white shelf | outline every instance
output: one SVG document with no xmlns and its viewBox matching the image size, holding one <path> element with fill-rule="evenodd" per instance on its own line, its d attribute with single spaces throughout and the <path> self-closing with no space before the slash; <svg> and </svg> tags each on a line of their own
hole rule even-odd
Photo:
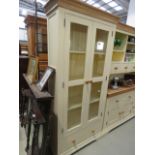
<svg viewBox="0 0 155 155">
<path fill-rule="evenodd" d="M 134 54 L 136 53 L 130 52 L 126 52 L 126 54 Z"/>
<path fill-rule="evenodd" d="M 87 52 L 85 51 L 70 51 L 70 53 L 77 54 L 85 54 Z"/>
<path fill-rule="evenodd" d="M 129 45 L 134 45 L 136 44 L 132 42 L 128 42 Z"/>
<path fill-rule="evenodd" d="M 95 55 L 105 55 L 105 53 L 101 52 L 94 52 Z"/>
<path fill-rule="evenodd" d="M 97 102 L 101 99 L 97 98 L 96 99 L 92 99 L 90 102 L 90 104 L 95 103 L 93 102 Z"/>
<path fill-rule="evenodd" d="M 69 107 L 68 110 L 69 111 L 79 108 L 83 107 L 82 106 L 82 104 L 80 103 Z"/>
<path fill-rule="evenodd" d="M 117 50 L 113 49 L 113 52 L 122 52 L 122 53 L 126 51 L 124 50 Z"/>
</svg>

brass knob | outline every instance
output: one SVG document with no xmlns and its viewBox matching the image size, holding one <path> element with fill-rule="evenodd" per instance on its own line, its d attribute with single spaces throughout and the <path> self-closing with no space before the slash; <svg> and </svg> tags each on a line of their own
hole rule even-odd
<svg viewBox="0 0 155 155">
<path fill-rule="evenodd" d="M 119 115 L 123 115 L 124 114 L 124 110 L 123 112 L 119 112 Z"/>
<path fill-rule="evenodd" d="M 131 100 L 131 96 L 127 96 L 130 98 Z"/>
<path fill-rule="evenodd" d="M 72 140 L 72 142 L 75 146 L 76 143 L 76 140 Z"/>
<path fill-rule="evenodd" d="M 95 132 L 95 130 L 92 130 L 93 135 Z"/>
<path fill-rule="evenodd" d="M 120 102 L 118 101 L 120 100 L 116 100 L 116 103 Z"/>
<path fill-rule="evenodd" d="M 119 68 L 117 67 L 113 68 L 116 70 Z"/>
<path fill-rule="evenodd" d="M 127 65 L 126 67 L 123 68 L 128 69 Z"/>
</svg>

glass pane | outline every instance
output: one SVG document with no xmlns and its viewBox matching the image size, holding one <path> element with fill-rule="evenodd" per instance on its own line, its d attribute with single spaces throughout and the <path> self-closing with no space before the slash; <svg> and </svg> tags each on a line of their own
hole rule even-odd
<svg viewBox="0 0 155 155">
<path fill-rule="evenodd" d="M 69 80 L 83 79 L 84 78 L 84 74 L 85 60 L 85 54 L 71 53 L 70 56 L 69 72 Z"/>
<path fill-rule="evenodd" d="M 68 129 L 76 126 L 80 124 L 81 122 L 81 108 L 79 108 L 69 111 L 68 112 Z"/>
<path fill-rule="evenodd" d="M 91 103 L 89 107 L 89 119 L 90 119 L 94 118 L 98 116 L 99 102 L 100 101 L 92 103 Z"/>
<path fill-rule="evenodd" d="M 96 36 L 95 48 L 95 52 L 99 52 L 104 53 L 106 52 L 107 44 L 108 36 L 108 32 L 103 30 L 97 29 Z"/>
<path fill-rule="evenodd" d="M 71 31 L 70 35 L 71 33 L 70 40 L 71 38 L 70 43 L 70 50 L 73 51 L 86 51 L 87 39 L 87 31 L 88 27 L 86 26 L 74 23 L 71 23 Z"/>
<path fill-rule="evenodd" d="M 103 72 L 104 68 L 105 57 L 107 46 L 108 35 L 108 31 L 100 30 L 102 29 L 97 29 L 96 32 L 96 37 L 94 53 L 95 55 L 94 54 L 93 70 L 93 77 L 103 76 Z"/>
<path fill-rule="evenodd" d="M 69 80 L 74 80 L 83 79 L 84 77 L 85 62 L 87 42 L 87 35 L 88 27 L 86 26 L 74 23 L 71 23 L 70 43 L 70 55 L 69 72 Z"/>
<path fill-rule="evenodd" d="M 90 102 L 94 102 L 93 101 L 100 98 L 101 88 L 102 82 L 96 82 L 98 83 L 93 83 L 91 87 L 91 93 Z"/>
<path fill-rule="evenodd" d="M 73 106 L 80 105 L 78 104 L 82 105 L 83 90 L 83 85 L 79 85 L 81 86 L 75 86 L 69 87 L 68 98 L 68 108 L 71 108 Z"/>
<path fill-rule="evenodd" d="M 99 55 L 95 54 L 94 58 L 93 71 L 93 77 L 103 76 L 104 64 L 105 59 L 105 55 Z"/>
</svg>

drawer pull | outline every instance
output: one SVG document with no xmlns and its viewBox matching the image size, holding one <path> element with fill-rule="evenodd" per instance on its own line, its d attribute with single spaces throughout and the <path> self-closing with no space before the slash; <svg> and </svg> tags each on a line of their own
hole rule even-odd
<svg viewBox="0 0 155 155">
<path fill-rule="evenodd" d="M 93 83 L 93 81 L 91 80 L 87 81 L 85 81 L 86 84 Z"/>
<path fill-rule="evenodd" d="M 131 98 L 131 96 L 127 96 L 129 97 L 130 100 Z"/>
<path fill-rule="evenodd" d="M 119 112 L 119 115 L 123 115 L 124 114 L 124 110 L 123 112 Z"/>
<path fill-rule="evenodd" d="M 120 101 L 118 100 L 114 101 L 117 103 Z"/>
<path fill-rule="evenodd" d="M 123 68 L 128 69 L 127 65 L 126 67 Z"/>
<path fill-rule="evenodd" d="M 114 67 L 115 70 L 118 70 L 118 67 Z"/>
<path fill-rule="evenodd" d="M 91 134 L 95 134 L 95 130 L 90 131 L 93 133 Z"/>
<path fill-rule="evenodd" d="M 135 66 L 133 66 L 133 69 L 135 69 Z"/>
<path fill-rule="evenodd" d="M 72 140 L 73 145 L 77 144 L 76 143 L 76 140 Z"/>
</svg>

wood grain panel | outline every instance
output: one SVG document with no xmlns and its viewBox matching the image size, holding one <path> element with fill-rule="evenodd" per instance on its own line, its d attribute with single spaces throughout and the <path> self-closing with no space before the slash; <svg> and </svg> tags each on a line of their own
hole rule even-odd
<svg viewBox="0 0 155 155">
<path fill-rule="evenodd" d="M 117 26 L 118 31 L 119 30 L 126 31 L 126 32 L 134 34 L 135 32 L 135 28 L 131 26 L 121 23 L 118 23 Z"/>
<path fill-rule="evenodd" d="M 108 89 L 107 97 L 110 97 L 118 95 L 129 91 L 135 90 L 135 85 L 131 85 L 133 86 L 125 87 L 120 87 L 117 89 Z"/>
<path fill-rule="evenodd" d="M 73 11 L 86 15 L 102 20 L 112 23 L 117 24 L 119 22 L 120 18 L 117 16 L 115 16 L 106 12 L 102 11 L 99 9 L 84 3 L 79 1 L 80 0 L 50 0 L 45 6 L 45 10 L 46 14 L 48 14 L 54 10 L 58 7 L 60 7 Z"/>
</svg>

